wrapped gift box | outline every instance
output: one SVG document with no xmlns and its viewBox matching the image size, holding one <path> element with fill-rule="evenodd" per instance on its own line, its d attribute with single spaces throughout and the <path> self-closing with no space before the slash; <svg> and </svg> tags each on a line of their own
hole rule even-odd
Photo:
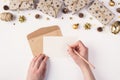
<svg viewBox="0 0 120 80">
<path fill-rule="evenodd" d="M 32 0 L 10 0 L 10 5 L 9 3 L 10 10 L 25 10 L 34 9 L 34 1 Z"/>
<path fill-rule="evenodd" d="M 63 0 L 65 5 L 69 10 L 70 12 L 71 10 L 72 14 L 75 14 L 76 13 L 83 8 L 89 3 L 89 0 Z"/>
<path fill-rule="evenodd" d="M 111 12 L 108 8 L 103 5 L 103 3 L 102 3 L 97 0 L 95 0 L 92 4 L 88 9 L 88 12 L 92 14 L 90 15 L 92 15 L 103 24 L 106 25 L 114 18 L 115 14 Z"/>
<path fill-rule="evenodd" d="M 37 10 L 38 9 L 44 13 L 50 15 L 48 16 L 57 17 L 58 14 L 62 6 L 63 2 L 59 0 L 40 0 L 37 6 Z"/>
</svg>

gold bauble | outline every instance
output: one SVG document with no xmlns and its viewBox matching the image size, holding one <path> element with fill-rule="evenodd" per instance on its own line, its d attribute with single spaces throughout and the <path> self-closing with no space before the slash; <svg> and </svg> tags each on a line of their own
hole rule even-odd
<svg viewBox="0 0 120 80">
<path fill-rule="evenodd" d="M 112 0 L 110 0 L 109 5 L 111 6 L 115 6 L 115 2 Z"/>
<path fill-rule="evenodd" d="M 111 27 L 111 32 L 114 34 L 118 34 L 120 31 L 120 21 L 117 21 L 113 23 Z"/>
<path fill-rule="evenodd" d="M 78 29 L 79 25 L 78 22 L 77 24 L 73 24 L 72 28 L 73 26 L 73 29 Z"/>
</svg>

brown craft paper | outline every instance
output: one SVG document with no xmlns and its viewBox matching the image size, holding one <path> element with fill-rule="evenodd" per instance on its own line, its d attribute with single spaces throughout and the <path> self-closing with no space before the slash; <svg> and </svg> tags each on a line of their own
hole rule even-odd
<svg viewBox="0 0 120 80">
<path fill-rule="evenodd" d="M 41 53 L 43 53 L 43 37 L 46 36 L 62 36 L 62 34 L 58 26 L 48 26 L 50 27 L 46 27 L 38 29 L 38 30 L 31 33 L 27 36 L 27 38 L 29 42 L 33 55 L 36 56 L 40 54 Z"/>
</svg>

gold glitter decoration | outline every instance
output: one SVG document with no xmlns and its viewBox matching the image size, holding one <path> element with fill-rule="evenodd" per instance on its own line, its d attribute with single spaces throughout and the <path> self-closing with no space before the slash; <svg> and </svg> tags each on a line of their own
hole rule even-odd
<svg viewBox="0 0 120 80">
<path fill-rule="evenodd" d="M 91 24 L 90 23 L 86 23 L 84 26 L 85 30 L 87 30 L 91 29 Z"/>
<path fill-rule="evenodd" d="M 25 15 L 24 17 L 23 15 L 19 17 L 19 22 L 23 23 L 24 22 L 26 21 Z"/>
</svg>

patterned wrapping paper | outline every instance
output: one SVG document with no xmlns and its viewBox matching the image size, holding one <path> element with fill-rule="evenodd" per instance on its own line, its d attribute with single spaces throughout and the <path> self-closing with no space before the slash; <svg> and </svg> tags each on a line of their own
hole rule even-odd
<svg viewBox="0 0 120 80">
<path fill-rule="evenodd" d="M 48 15 L 56 18 L 58 14 L 60 9 L 61 9 L 63 2 L 59 0 L 40 0 L 38 4 L 37 9 L 41 11 L 46 14 L 48 14 Z"/>
<path fill-rule="evenodd" d="M 89 0 L 63 0 L 65 5 L 72 13 L 73 14 L 77 13 L 77 12 L 86 6 L 89 2 Z"/>
<path fill-rule="evenodd" d="M 88 12 L 92 15 L 103 24 L 106 25 L 115 17 L 115 14 L 113 13 L 106 7 L 100 2 L 97 0 L 95 0 L 92 4 L 88 9 Z"/>
<path fill-rule="evenodd" d="M 34 9 L 34 1 L 32 0 L 10 0 L 10 5 L 9 3 L 10 10 L 25 10 Z"/>
</svg>

